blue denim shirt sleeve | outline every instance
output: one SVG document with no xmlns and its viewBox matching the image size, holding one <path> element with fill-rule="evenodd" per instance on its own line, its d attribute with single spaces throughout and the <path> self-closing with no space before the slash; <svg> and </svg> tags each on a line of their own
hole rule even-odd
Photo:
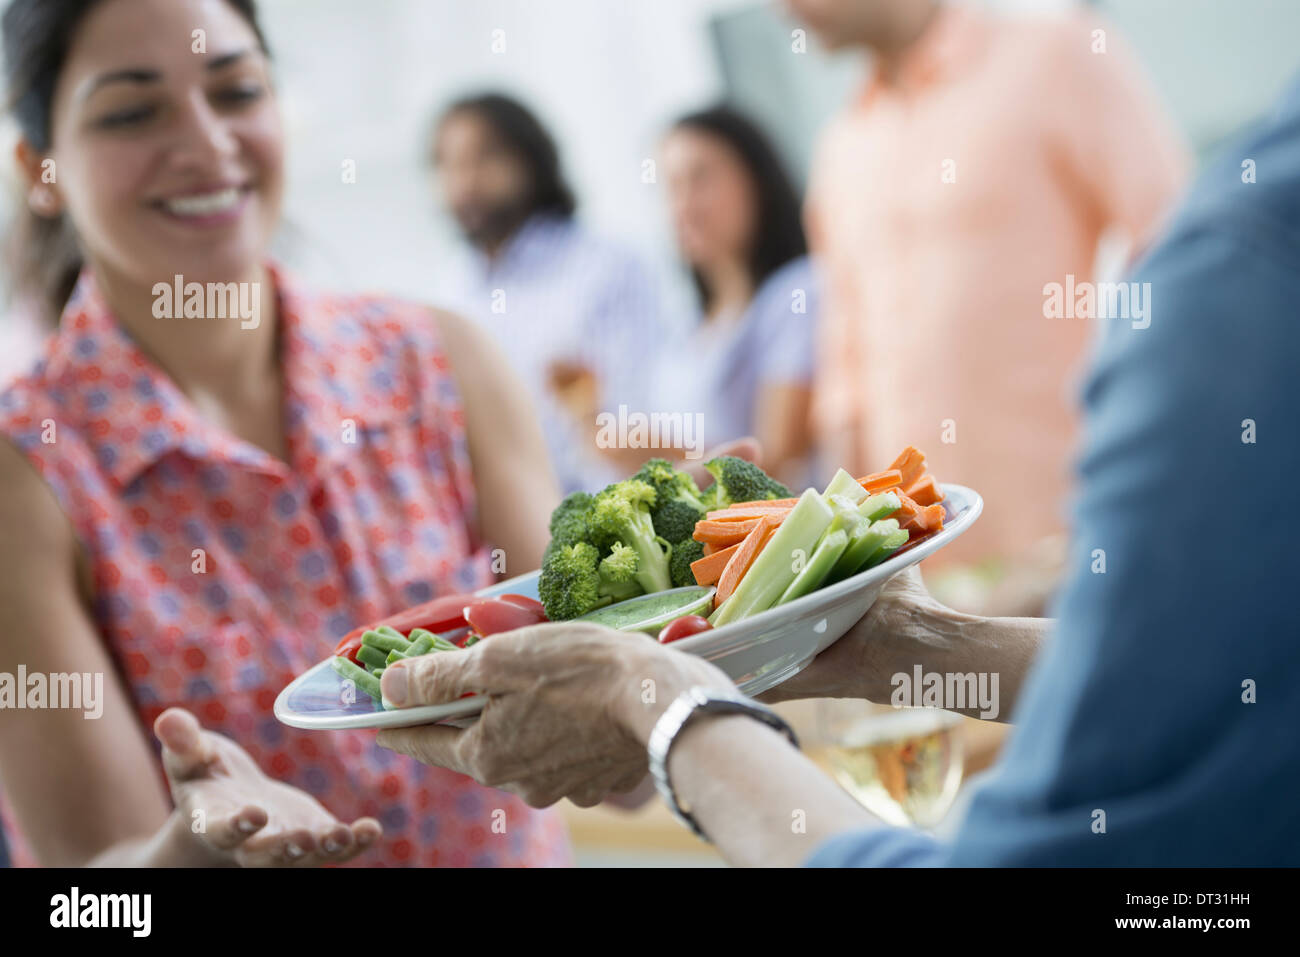
<svg viewBox="0 0 1300 957">
<path fill-rule="evenodd" d="M 1058 627 L 1036 663 L 1012 717 L 1017 726 L 996 772 L 976 794 L 951 846 L 889 828 L 838 838 L 820 847 L 809 863 L 819 865 L 1224 865 L 1297 863 L 1300 823 L 1292 798 L 1300 791 L 1300 627 L 1295 483 L 1300 473 L 1300 98 L 1294 94 L 1272 122 L 1207 169 L 1165 239 L 1135 269 L 1129 280 L 1149 284 L 1150 323 L 1110 318 L 1085 391 L 1086 429 L 1070 568 L 1057 608 Z"/>
</svg>

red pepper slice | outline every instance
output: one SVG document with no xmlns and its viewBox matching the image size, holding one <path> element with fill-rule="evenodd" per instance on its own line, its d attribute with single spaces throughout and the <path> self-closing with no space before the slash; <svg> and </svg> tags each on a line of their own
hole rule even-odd
<svg viewBox="0 0 1300 957">
<path fill-rule="evenodd" d="M 488 598 L 474 601 L 464 608 L 464 618 L 474 632 L 484 638 L 495 634 L 533 625 L 546 621 L 544 613 L 501 598 Z"/>
</svg>

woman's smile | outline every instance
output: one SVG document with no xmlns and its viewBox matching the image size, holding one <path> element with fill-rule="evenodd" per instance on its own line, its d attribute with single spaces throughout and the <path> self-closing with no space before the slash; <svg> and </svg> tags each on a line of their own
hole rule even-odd
<svg viewBox="0 0 1300 957">
<path fill-rule="evenodd" d="M 249 204 L 253 189 L 252 184 L 216 184 L 211 186 L 206 186 L 151 201 L 148 205 L 158 211 L 170 221 L 193 227 L 205 228 L 228 225 L 238 221 Z"/>
</svg>

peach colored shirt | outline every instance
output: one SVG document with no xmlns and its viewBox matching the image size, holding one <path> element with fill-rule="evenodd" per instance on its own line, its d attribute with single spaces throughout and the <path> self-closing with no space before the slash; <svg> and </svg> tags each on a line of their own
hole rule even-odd
<svg viewBox="0 0 1300 957">
<path fill-rule="evenodd" d="M 1185 181 L 1188 165 L 1183 145 L 1115 30 L 1105 29 L 1106 52 L 1093 52 L 1097 21 L 1079 15 L 1053 19 L 997 19 L 963 7 L 944 7 L 903 60 L 893 82 L 874 76 L 860 97 L 823 134 L 814 163 L 807 207 L 808 231 L 828 277 L 814 403 L 815 422 L 828 455 L 859 473 L 884 468 L 908 443 L 923 448 L 938 479 L 976 488 L 987 502 L 982 520 L 945 552 L 948 559 L 1018 558 L 1037 540 L 1063 529 L 1075 432 L 1074 389 L 1094 326 L 1088 319 L 1045 319 L 1044 284 L 1091 281 L 1099 236 L 1115 225 L 1135 244 L 1144 241 Z"/>
</svg>

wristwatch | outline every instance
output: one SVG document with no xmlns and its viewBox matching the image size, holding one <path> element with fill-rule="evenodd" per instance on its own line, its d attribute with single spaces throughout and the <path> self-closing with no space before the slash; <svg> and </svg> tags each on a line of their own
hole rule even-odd
<svg viewBox="0 0 1300 957">
<path fill-rule="evenodd" d="M 702 840 L 709 841 L 691 813 L 681 805 L 669 777 L 668 763 L 672 747 L 683 729 L 699 714 L 743 714 L 755 718 L 773 729 L 783 732 L 795 747 L 799 747 L 797 737 L 788 723 L 772 710 L 738 693 L 730 694 L 695 686 L 683 692 L 670 704 L 657 721 L 649 738 L 648 748 L 649 766 L 658 792 L 675 816 Z"/>
</svg>

